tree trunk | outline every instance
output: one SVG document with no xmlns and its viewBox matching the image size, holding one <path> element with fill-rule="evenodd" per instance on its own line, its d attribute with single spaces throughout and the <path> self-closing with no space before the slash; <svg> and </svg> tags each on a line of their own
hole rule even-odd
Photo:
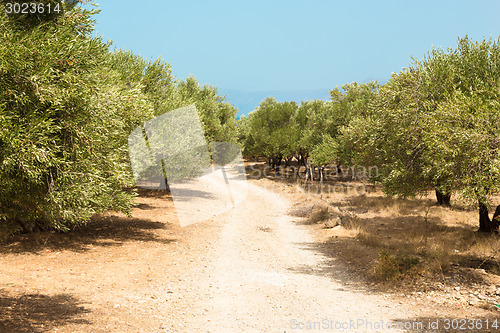
<svg viewBox="0 0 500 333">
<path fill-rule="evenodd" d="M 323 183 L 324 179 L 325 168 L 324 166 L 320 168 L 319 169 L 319 180 L 321 184 Z"/>
<path fill-rule="evenodd" d="M 304 154 L 301 152 L 299 152 L 297 160 L 298 160 L 299 167 L 300 169 L 300 165 L 302 165 L 307 168 L 307 164 L 306 166 L 308 156 L 306 155 L 308 154 Z"/>
<path fill-rule="evenodd" d="M 447 206 L 452 206 L 450 205 L 451 193 L 451 188 L 448 187 L 450 186 L 443 186 L 443 180 L 439 178 L 436 182 L 435 187 L 436 196 L 438 204 L 438 205 Z"/>
<path fill-rule="evenodd" d="M 492 221 L 494 230 L 497 231 L 498 231 L 500 224 L 500 205 L 498 205 L 494 213 Z"/>
<path fill-rule="evenodd" d="M 303 165 L 303 163 L 302 159 L 301 154 L 297 154 L 296 157 L 296 158 L 298 162 L 298 167 L 300 170 L 301 165 Z"/>
<path fill-rule="evenodd" d="M 479 231 L 482 232 L 489 233 L 498 232 L 499 222 L 500 216 L 499 218 L 500 212 L 500 206 L 497 207 L 492 221 L 491 219 L 490 221 L 489 217 L 487 205 L 481 202 L 479 202 Z"/>
<path fill-rule="evenodd" d="M 15 221 L 17 224 L 21 226 L 23 234 L 24 233 L 32 233 L 36 232 L 43 231 L 38 224 L 33 221 L 27 221 L 21 218 L 16 218 Z"/>
<path fill-rule="evenodd" d="M 450 201 L 451 197 L 451 193 L 444 193 L 438 188 L 435 189 L 438 205 L 447 206 L 451 206 Z"/>
<path fill-rule="evenodd" d="M 312 167 L 309 162 L 308 163 L 306 160 L 305 165 L 306 171 L 305 169 L 306 175 L 306 179 L 305 179 L 306 181 L 310 179 L 311 175 L 311 167 Z"/>
<path fill-rule="evenodd" d="M 165 163 L 163 159 L 161 161 L 162 166 L 162 170 L 165 184 L 165 190 L 170 194 L 171 192 L 168 181 L 167 176 Z"/>
<path fill-rule="evenodd" d="M 275 171 L 275 175 L 278 175 L 280 172 L 280 167 L 282 160 L 282 156 L 276 156 L 274 157 L 273 158 L 273 163 L 272 167 Z"/>
</svg>

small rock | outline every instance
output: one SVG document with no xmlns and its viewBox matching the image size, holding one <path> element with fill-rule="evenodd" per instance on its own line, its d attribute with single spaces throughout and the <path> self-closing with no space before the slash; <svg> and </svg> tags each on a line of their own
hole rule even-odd
<svg viewBox="0 0 500 333">
<path fill-rule="evenodd" d="M 471 306 L 477 306 L 479 304 L 479 300 L 478 299 L 474 297 L 470 297 L 468 300 L 468 304 Z"/>
<path fill-rule="evenodd" d="M 460 291 L 460 287 L 458 286 L 457 286 L 453 288 L 455 289 L 453 290 Z"/>
<path fill-rule="evenodd" d="M 340 218 L 339 217 L 335 217 L 335 218 L 327 220 L 324 224 L 324 227 L 327 228 L 334 228 L 340 225 L 341 225 L 342 222 Z"/>
<path fill-rule="evenodd" d="M 495 288 L 497 287 L 493 285 L 489 285 L 487 288 L 487 292 L 493 294 L 495 293 L 497 288 Z"/>
</svg>

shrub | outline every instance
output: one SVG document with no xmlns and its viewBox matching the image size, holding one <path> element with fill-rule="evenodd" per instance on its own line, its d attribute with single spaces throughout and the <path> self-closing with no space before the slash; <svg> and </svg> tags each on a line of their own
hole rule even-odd
<svg viewBox="0 0 500 333">
<path fill-rule="evenodd" d="M 375 276 L 380 279 L 385 281 L 401 279 L 405 275 L 416 273 L 420 260 L 418 257 L 407 256 L 393 255 L 383 249 L 379 254 L 378 262 L 375 268 Z"/>
</svg>

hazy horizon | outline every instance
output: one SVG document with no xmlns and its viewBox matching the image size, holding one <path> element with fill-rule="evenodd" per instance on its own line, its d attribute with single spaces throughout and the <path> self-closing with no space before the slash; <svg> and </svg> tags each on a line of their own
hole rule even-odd
<svg viewBox="0 0 500 333">
<path fill-rule="evenodd" d="M 289 92 L 299 92 L 293 99 L 299 101 L 303 98 L 320 98 L 334 88 L 350 82 L 365 82 L 373 80 L 386 81 L 393 72 L 398 72 L 412 62 L 412 57 L 421 59 L 433 48 L 456 47 L 458 37 L 468 35 L 471 39 L 498 38 L 500 31 L 498 16 L 500 1 L 489 0 L 423 1 L 416 4 L 410 2 L 392 1 L 373 2 L 369 1 L 339 2 L 320 0 L 312 2 L 275 0 L 271 2 L 258 0 L 250 2 L 218 1 L 213 2 L 193 1 L 165 3 L 159 0 L 150 0 L 140 3 L 128 0 L 118 2 L 104 1 L 97 3 L 101 11 L 96 17 L 96 33 L 113 42 L 114 47 L 131 51 L 148 59 L 162 58 L 172 65 L 172 72 L 177 78 L 196 77 L 200 83 L 214 86 L 240 109 L 239 114 L 246 113 L 260 102 L 261 92 L 273 92 L 280 96 L 289 96 Z"/>
</svg>

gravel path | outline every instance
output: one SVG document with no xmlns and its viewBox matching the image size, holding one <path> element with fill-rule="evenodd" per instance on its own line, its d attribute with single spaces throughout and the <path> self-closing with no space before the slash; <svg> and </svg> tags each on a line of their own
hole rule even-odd
<svg viewBox="0 0 500 333">
<path fill-rule="evenodd" d="M 70 234 L 54 234 L 28 235 L 4 248 L 0 260 L 0 291 L 0 332 L 146 332 L 222 332 L 375 332 L 384 330 L 377 327 L 392 320 L 404 321 L 408 318 L 418 318 L 414 312 L 403 309 L 404 300 L 395 300 L 386 295 L 371 293 L 339 263 L 330 257 L 324 258 L 312 233 L 313 228 L 286 214 L 290 205 L 283 196 L 257 185 L 256 181 L 249 181 L 247 198 L 235 208 L 207 221 L 182 228 L 175 224 L 173 204 L 169 197 L 146 195 L 139 198 L 141 205 L 134 210 L 133 218 L 116 215 L 105 221 L 98 221 Z"/>
<path fill-rule="evenodd" d="M 401 331 L 396 329 L 385 330 L 376 328 L 392 319 L 410 318 L 411 314 L 381 295 L 371 294 L 356 284 L 346 285 L 347 274 L 337 270 L 341 267 L 332 265 L 311 245 L 315 242 L 306 227 L 293 221 L 298 219 L 285 215 L 289 205 L 281 196 L 251 183 L 248 188 L 248 197 L 242 204 L 217 219 L 221 227 L 217 240 L 200 257 L 193 259 L 205 268 L 197 272 L 196 280 L 187 281 L 185 288 L 189 289 L 191 283 L 196 283 L 195 292 L 188 297 L 193 303 L 190 310 L 193 314 L 177 330 L 185 332 L 295 332 L 328 330 L 337 332 L 388 331 Z"/>
</svg>

